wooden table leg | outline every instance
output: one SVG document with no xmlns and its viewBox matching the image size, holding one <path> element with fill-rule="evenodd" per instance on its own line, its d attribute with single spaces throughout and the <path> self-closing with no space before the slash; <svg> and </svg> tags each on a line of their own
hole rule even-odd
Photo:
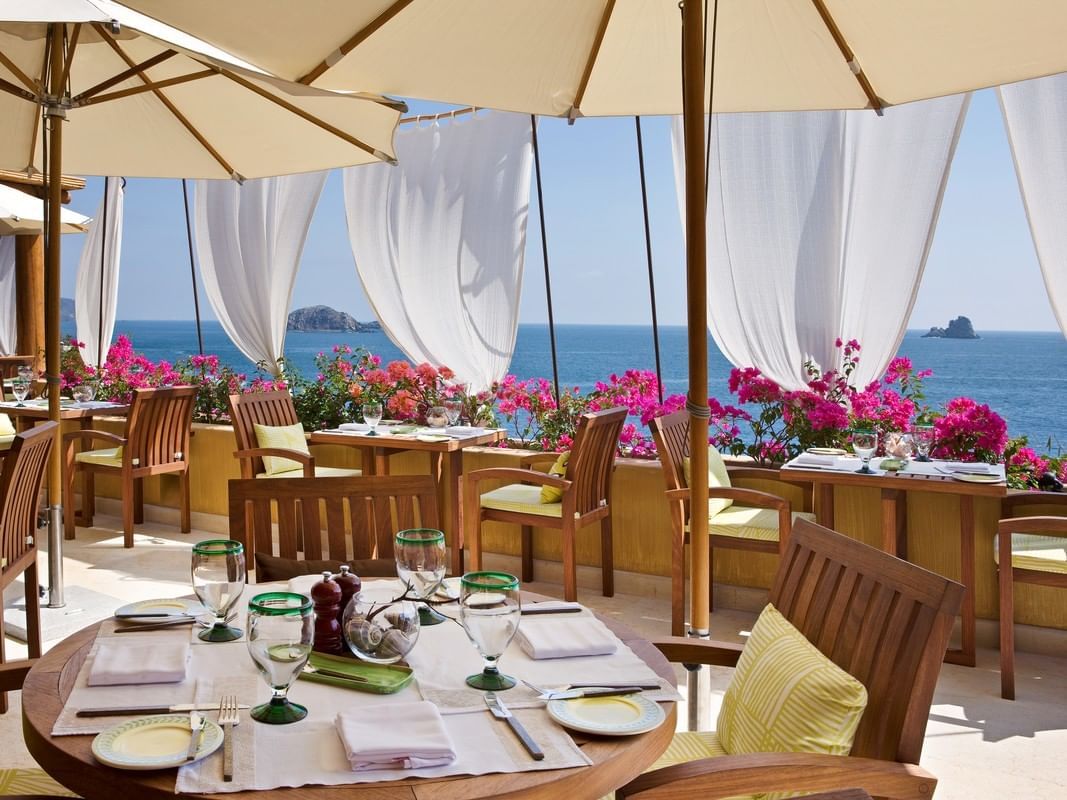
<svg viewBox="0 0 1067 800">
<path fill-rule="evenodd" d="M 834 529 L 834 487 L 832 483 L 819 483 L 817 486 L 817 493 L 816 514 L 818 523 L 830 529 Z"/>
<path fill-rule="evenodd" d="M 389 474 L 387 453 L 384 449 L 370 446 L 359 447 L 361 458 L 361 471 L 364 476 L 381 476 Z"/>
<path fill-rule="evenodd" d="M 882 547 L 883 551 L 902 559 L 907 559 L 907 535 L 906 496 L 904 492 L 896 489 L 881 489 L 882 520 Z"/>
<path fill-rule="evenodd" d="M 976 666 L 976 656 L 975 551 L 974 506 L 973 496 L 960 494 L 960 530 L 961 582 L 965 588 L 961 612 L 961 649 L 947 651 L 944 661 L 950 663 L 972 667 Z"/>
<path fill-rule="evenodd" d="M 446 540 L 451 550 L 451 573 L 454 577 L 464 573 L 462 494 L 462 450 L 456 450 L 446 453 L 431 453 L 431 471 L 438 488 L 439 512 L 444 522 L 445 509 L 448 505 L 448 517 L 445 526 Z"/>
</svg>

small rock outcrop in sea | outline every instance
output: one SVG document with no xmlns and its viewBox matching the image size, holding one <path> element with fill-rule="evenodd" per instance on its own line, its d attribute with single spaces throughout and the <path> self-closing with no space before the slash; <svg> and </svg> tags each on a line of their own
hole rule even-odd
<svg viewBox="0 0 1067 800">
<path fill-rule="evenodd" d="M 75 322 L 75 304 L 73 298 L 61 298 L 60 317 L 62 322 Z"/>
<path fill-rule="evenodd" d="M 287 330 L 304 331 L 333 331 L 360 332 L 377 331 L 381 329 L 377 321 L 363 323 L 348 314 L 324 305 L 316 305 L 295 310 L 288 315 Z"/>
<path fill-rule="evenodd" d="M 975 331 L 971 321 L 966 316 L 960 316 L 955 319 L 950 321 L 947 328 L 933 327 L 923 335 L 923 338 L 978 339 L 981 338 Z"/>
</svg>

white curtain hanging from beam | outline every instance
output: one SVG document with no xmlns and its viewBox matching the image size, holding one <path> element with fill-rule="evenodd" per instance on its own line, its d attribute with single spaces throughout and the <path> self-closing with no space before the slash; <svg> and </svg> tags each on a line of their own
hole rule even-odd
<svg viewBox="0 0 1067 800">
<path fill-rule="evenodd" d="M 735 366 L 754 366 L 789 390 L 806 388 L 805 362 L 810 360 L 825 369 L 840 366 L 836 338 L 860 340 L 863 350 L 854 381 L 859 387 L 880 376 L 897 351 L 909 319 L 932 240 L 953 155 L 970 96 L 958 95 L 889 108 L 881 118 L 871 111 L 839 111 L 713 115 L 707 222 L 710 331 L 720 350 Z M 675 118 L 672 137 L 679 208 L 684 208 L 680 122 Z"/>
<path fill-rule="evenodd" d="M 124 180 L 120 177 L 106 178 L 104 197 L 92 222 L 82 250 L 77 273 L 75 296 L 76 338 L 85 345 L 81 352 L 83 360 L 89 366 L 96 367 L 105 362 L 114 332 L 118 293 L 121 253 L 124 205 Z"/>
<path fill-rule="evenodd" d="M 528 115 L 489 112 L 400 129 L 395 140 L 399 165 L 372 165 L 344 170 L 344 187 L 349 236 L 359 278 L 381 324 L 393 342 L 413 361 L 447 366 L 476 392 L 504 376 L 514 353 L 524 259 L 532 158 L 531 123 Z"/>
<path fill-rule="evenodd" d="M 16 295 L 15 257 L 15 236 L 0 236 L 0 355 L 9 355 L 16 354 L 17 344 Z"/>
<path fill-rule="evenodd" d="M 205 291 L 214 313 L 230 339 L 253 363 L 260 364 L 271 373 L 279 376 L 293 288 L 314 210 L 327 179 L 327 171 L 244 181 L 196 180 L 194 207 L 196 249 Z"/>
</svg>

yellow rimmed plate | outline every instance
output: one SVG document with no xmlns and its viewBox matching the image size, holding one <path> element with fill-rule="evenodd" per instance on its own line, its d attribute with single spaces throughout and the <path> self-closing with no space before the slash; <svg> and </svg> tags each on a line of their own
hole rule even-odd
<svg viewBox="0 0 1067 800">
<path fill-rule="evenodd" d="M 436 443 L 445 442 L 449 441 L 452 437 L 436 434 L 420 434 L 415 437 L 419 442 Z"/>
<path fill-rule="evenodd" d="M 810 447 L 806 449 L 807 453 L 815 455 L 830 456 L 844 456 L 849 455 L 847 451 L 841 448 L 823 447 Z"/>
<path fill-rule="evenodd" d="M 158 619 L 162 621 L 164 617 L 155 615 L 168 614 L 177 616 L 184 615 L 199 615 L 206 612 L 204 606 L 197 600 L 178 598 L 160 598 L 134 602 L 126 605 L 116 610 L 115 615 L 125 617 L 135 617 L 139 615 L 150 615 L 147 619 Z"/>
<path fill-rule="evenodd" d="M 550 701 L 547 705 L 547 711 L 554 720 L 565 727 L 585 733 L 612 736 L 623 736 L 639 734 L 657 728 L 665 719 L 665 713 L 658 704 L 639 695 L 618 695 L 602 697 L 591 697 Z"/>
<path fill-rule="evenodd" d="M 1005 479 L 998 475 L 992 474 L 979 474 L 961 473 L 957 472 L 952 474 L 953 479 L 965 482 L 985 484 L 990 484 L 1003 483 Z"/>
<path fill-rule="evenodd" d="M 214 752 L 223 743 L 224 735 L 222 729 L 213 721 L 207 720 L 197 752 L 191 761 L 186 759 L 191 735 L 189 714 L 170 714 L 144 717 L 119 724 L 98 734 L 92 742 L 92 753 L 99 762 L 115 768 L 138 771 L 164 769 L 183 765 L 203 758 Z"/>
</svg>

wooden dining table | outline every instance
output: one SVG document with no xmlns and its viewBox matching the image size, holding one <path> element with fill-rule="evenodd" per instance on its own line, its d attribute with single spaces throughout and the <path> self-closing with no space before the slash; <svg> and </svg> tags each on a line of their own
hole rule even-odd
<svg viewBox="0 0 1067 800">
<path fill-rule="evenodd" d="M 60 406 L 60 421 L 76 421 L 81 429 L 90 428 L 95 417 L 125 417 L 129 411 L 129 405 L 114 403 L 94 402 L 89 404 L 65 403 Z M 34 400 L 28 400 L 22 407 L 13 402 L 0 402 L 0 412 L 14 419 L 17 430 L 24 430 L 49 419 L 49 410 L 47 404 Z"/>
<path fill-rule="evenodd" d="M 663 703 L 666 720 L 654 730 L 631 736 L 594 736 L 572 732 L 573 740 L 593 763 L 589 766 L 566 769 L 437 778 L 410 778 L 387 782 L 271 789 L 254 793 L 265 800 L 329 800 L 343 796 L 348 800 L 460 800 L 505 796 L 519 800 L 595 800 L 622 786 L 646 770 L 668 747 L 676 726 L 676 703 Z M 46 653 L 30 671 L 22 689 L 23 728 L 25 743 L 31 755 L 51 777 L 88 800 L 128 797 L 140 800 L 175 798 L 175 770 L 127 771 L 101 766 L 91 754 L 92 735 L 51 736 L 52 730 L 97 635 L 99 623 L 70 636 Z M 625 625 L 607 618 L 600 619 L 654 671 L 674 685 L 674 669 L 654 646 Z M 523 602 L 546 599 L 524 592 Z M 197 795 L 221 799 L 234 796 L 226 794 Z"/>
</svg>

